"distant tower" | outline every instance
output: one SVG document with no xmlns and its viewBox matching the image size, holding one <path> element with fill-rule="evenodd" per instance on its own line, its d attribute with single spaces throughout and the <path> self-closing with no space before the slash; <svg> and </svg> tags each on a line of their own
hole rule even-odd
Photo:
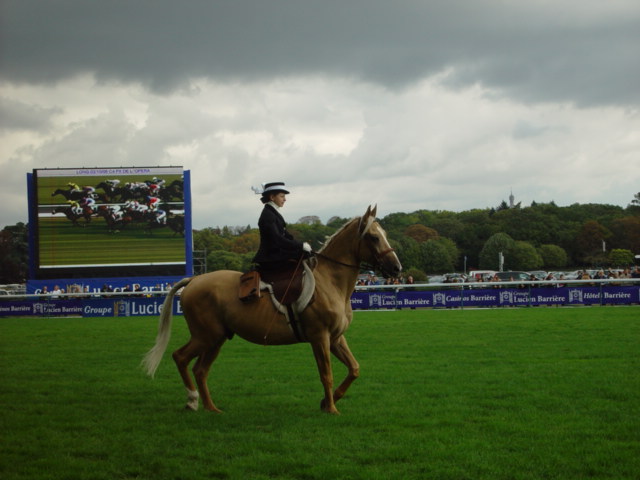
<svg viewBox="0 0 640 480">
<path fill-rule="evenodd" d="M 511 188 L 511 192 L 509 198 L 509 206 L 510 208 L 514 208 L 514 197 L 513 193 Z"/>
</svg>

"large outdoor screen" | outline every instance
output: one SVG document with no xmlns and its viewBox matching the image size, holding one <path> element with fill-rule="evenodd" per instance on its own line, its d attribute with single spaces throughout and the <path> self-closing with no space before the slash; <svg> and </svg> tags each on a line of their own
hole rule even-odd
<svg viewBox="0 0 640 480">
<path fill-rule="evenodd" d="M 184 199 L 189 199 L 188 184 L 182 167 L 132 167 L 126 168 L 37 169 L 33 171 L 31 189 L 32 227 L 36 278 L 75 278 L 90 275 L 117 276 L 184 275 L 188 251 L 185 225 L 191 225 Z"/>
</svg>

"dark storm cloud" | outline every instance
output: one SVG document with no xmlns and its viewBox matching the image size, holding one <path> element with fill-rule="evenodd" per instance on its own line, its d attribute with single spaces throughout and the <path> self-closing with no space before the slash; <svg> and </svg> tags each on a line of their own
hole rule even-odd
<svg viewBox="0 0 640 480">
<path fill-rule="evenodd" d="M 638 46 L 640 42 L 640 9 L 621 2 L 574 2 L 544 3 L 539 7 L 495 1 L 421 1 L 329 0 L 319 1 L 267 0 L 200 1 L 178 2 L 173 0 L 88 2 L 84 0 L 45 2 L 30 0 L 15 0 L 2 3 L 0 77 L 13 82 L 50 83 L 84 72 L 95 73 L 99 81 L 141 82 L 159 92 L 180 88 L 188 78 L 206 77 L 223 81 L 258 81 L 290 75 L 320 75 L 353 78 L 399 89 L 432 74 L 447 72 L 442 81 L 454 88 L 479 83 L 525 101 L 561 101 L 580 105 L 637 104 L 640 99 Z"/>
</svg>

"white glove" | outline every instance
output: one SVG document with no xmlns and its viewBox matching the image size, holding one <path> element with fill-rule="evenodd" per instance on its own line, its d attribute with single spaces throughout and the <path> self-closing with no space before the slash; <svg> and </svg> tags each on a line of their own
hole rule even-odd
<svg viewBox="0 0 640 480">
<path fill-rule="evenodd" d="M 309 243 L 305 242 L 303 244 L 303 251 L 310 253 L 312 252 L 312 249 Z"/>
</svg>

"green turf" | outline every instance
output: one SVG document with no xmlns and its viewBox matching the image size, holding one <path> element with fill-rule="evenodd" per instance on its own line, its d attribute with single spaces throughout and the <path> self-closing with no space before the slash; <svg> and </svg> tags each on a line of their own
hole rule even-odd
<svg viewBox="0 0 640 480">
<path fill-rule="evenodd" d="M 636 479 L 640 470 L 640 307 L 597 307 L 377 312 L 357 312 L 347 339 L 361 366 L 361 377 L 337 405 L 343 415 L 331 416 L 319 412 L 321 388 L 309 345 L 269 348 L 234 339 L 224 346 L 208 380 L 216 402 L 226 413 L 184 412 L 185 393 L 168 353 L 153 381 L 137 368 L 142 355 L 154 342 L 157 320 L 151 317 L 86 319 L 1 319 L 0 324 L 0 358 L 2 422 L 0 473 L 1 479 L 331 479 Z M 169 352 L 185 342 L 188 335 L 183 317 L 175 317 Z M 335 376 L 341 379 L 345 368 L 334 365 Z"/>
</svg>

